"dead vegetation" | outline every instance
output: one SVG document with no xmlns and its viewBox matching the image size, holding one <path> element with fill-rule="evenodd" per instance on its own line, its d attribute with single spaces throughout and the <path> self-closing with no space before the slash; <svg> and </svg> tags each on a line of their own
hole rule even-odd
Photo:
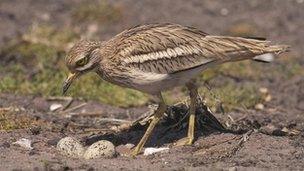
<svg viewBox="0 0 304 171">
<path fill-rule="evenodd" d="M 0 131 L 8 131 L 20 129 L 28 129 L 36 126 L 43 125 L 33 117 L 31 116 L 27 116 L 23 114 L 25 111 L 26 110 L 22 109 L 10 107 L 11 108 L 0 108 Z"/>
</svg>

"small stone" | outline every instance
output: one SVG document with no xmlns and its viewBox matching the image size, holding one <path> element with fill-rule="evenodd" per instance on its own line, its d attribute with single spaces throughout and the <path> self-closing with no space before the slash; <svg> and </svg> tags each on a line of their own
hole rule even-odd
<svg viewBox="0 0 304 171">
<path fill-rule="evenodd" d="M 274 131 L 273 129 L 272 135 L 277 136 L 286 136 L 287 134 L 287 132 L 285 132 L 280 129 L 275 129 Z"/>
<path fill-rule="evenodd" d="M 0 146 L 0 148 L 10 148 L 10 144 L 7 142 L 3 142 Z"/>
<path fill-rule="evenodd" d="M 285 127 L 281 130 L 284 132 L 289 134 L 287 135 L 293 135 L 291 136 L 296 135 L 297 135 L 301 132 L 295 129 L 289 129 L 286 127 Z"/>
<path fill-rule="evenodd" d="M 130 124 L 125 123 L 121 124 L 120 126 L 118 126 L 116 130 L 121 131 L 127 130 L 130 129 L 131 125 L 130 127 Z"/>
<path fill-rule="evenodd" d="M 225 16 L 228 15 L 229 12 L 227 8 L 222 8 L 220 12 L 221 14 L 221 15 Z"/>
<path fill-rule="evenodd" d="M 231 167 L 227 170 L 230 171 L 237 171 L 237 167 Z"/>
<path fill-rule="evenodd" d="M 136 145 L 129 143 L 124 145 L 126 146 L 126 147 L 130 149 L 134 147 Z"/>
<path fill-rule="evenodd" d="M 50 19 L 50 14 L 48 13 L 42 13 L 40 16 L 41 19 L 45 21 L 49 21 Z"/>
<path fill-rule="evenodd" d="M 289 129 L 285 127 L 281 130 L 284 132 L 288 132 L 287 133 L 289 132 Z"/>
<path fill-rule="evenodd" d="M 259 110 L 263 110 L 264 109 L 264 105 L 261 103 L 259 103 L 255 105 L 255 109 Z"/>
<path fill-rule="evenodd" d="M 28 153 L 29 157 L 30 156 L 34 155 L 39 154 L 36 150 L 30 150 Z"/>
<path fill-rule="evenodd" d="M 144 151 L 144 155 L 150 155 L 156 153 L 168 151 L 170 149 L 168 147 L 164 147 L 162 148 L 146 148 Z"/>
<path fill-rule="evenodd" d="M 267 102 L 271 101 L 272 97 L 269 93 L 264 99 L 266 103 Z"/>
<path fill-rule="evenodd" d="M 81 158 L 83 155 L 85 150 L 83 146 L 76 140 L 71 137 L 64 137 L 66 138 L 62 138 L 57 144 L 57 150 L 62 154 L 70 157 L 77 158 Z"/>
<path fill-rule="evenodd" d="M 279 128 L 271 124 L 268 124 L 268 125 L 261 127 L 260 130 L 262 132 L 269 135 L 280 136 L 284 136 L 288 134 Z"/>
<path fill-rule="evenodd" d="M 33 149 L 31 140 L 24 138 L 22 138 L 12 144 L 16 145 L 20 145 L 18 146 L 23 147 L 27 149 L 32 150 Z"/>
<path fill-rule="evenodd" d="M 50 146 L 56 146 L 60 140 L 62 138 L 54 138 L 49 140 L 48 139 L 47 144 Z"/>
<path fill-rule="evenodd" d="M 41 127 L 39 126 L 34 126 L 29 129 L 32 134 L 32 135 L 36 135 L 40 134 L 41 130 Z"/>
<path fill-rule="evenodd" d="M 50 106 L 50 111 L 52 111 L 52 112 L 57 110 L 63 107 L 63 106 L 64 105 L 55 103 Z"/>
<path fill-rule="evenodd" d="M 276 127 L 274 125 L 270 124 L 269 124 L 265 126 L 262 126 L 260 129 L 260 131 L 266 134 L 271 135 L 274 129 L 275 131 Z"/>
<path fill-rule="evenodd" d="M 237 171 L 237 169 L 234 165 L 234 167 L 231 167 L 227 170 L 230 171 Z"/>
<path fill-rule="evenodd" d="M 127 155 L 131 154 L 132 150 L 131 150 L 134 146 L 134 144 L 127 144 L 123 145 L 120 145 L 115 148 L 117 153 L 122 156 L 129 156 Z"/>
<path fill-rule="evenodd" d="M 268 89 L 264 87 L 262 87 L 259 89 L 260 93 L 265 94 L 266 94 L 268 93 Z"/>
<path fill-rule="evenodd" d="M 87 150 L 85 151 L 84 156 L 85 159 L 89 159 L 106 158 L 110 158 L 114 157 L 116 153 L 115 148 L 115 147 L 110 141 L 102 140 L 97 142 L 96 142 L 89 146 Z"/>
<path fill-rule="evenodd" d="M 291 135 L 298 135 L 302 132 L 300 131 L 295 129 L 291 129 L 289 133 Z"/>
</svg>

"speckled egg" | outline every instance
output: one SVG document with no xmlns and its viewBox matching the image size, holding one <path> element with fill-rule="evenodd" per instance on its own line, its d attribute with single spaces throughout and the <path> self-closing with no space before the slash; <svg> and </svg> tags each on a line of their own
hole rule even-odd
<svg viewBox="0 0 304 171">
<path fill-rule="evenodd" d="M 57 144 L 57 150 L 62 154 L 70 157 L 77 158 L 82 158 L 84 153 L 85 149 L 78 141 L 71 137 L 64 137 L 66 138 L 62 138 Z"/>
<path fill-rule="evenodd" d="M 90 146 L 88 148 L 85 152 L 84 154 L 84 158 L 87 159 L 107 158 L 111 158 L 115 156 L 116 152 L 115 150 L 115 146 L 110 142 L 105 140 L 101 140 L 101 141 L 96 142 Z"/>
</svg>

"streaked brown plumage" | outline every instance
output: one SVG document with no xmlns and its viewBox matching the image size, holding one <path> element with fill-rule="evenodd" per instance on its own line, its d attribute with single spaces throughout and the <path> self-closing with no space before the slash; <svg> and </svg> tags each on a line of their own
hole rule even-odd
<svg viewBox="0 0 304 171">
<path fill-rule="evenodd" d="M 134 150 L 134 155 L 138 154 L 151 133 L 154 127 L 161 117 L 164 111 L 166 106 L 161 97 L 161 92 L 172 88 L 179 85 L 186 85 L 190 92 L 191 103 L 190 108 L 190 115 L 188 137 L 179 144 L 191 144 L 194 137 L 194 111 L 196 103 L 197 93 L 197 88 L 195 84 L 195 77 L 205 69 L 212 66 L 227 62 L 249 59 L 254 59 L 256 56 L 267 53 L 274 53 L 278 54 L 287 50 L 289 46 L 281 45 L 270 45 L 268 41 L 247 38 L 222 36 L 213 36 L 191 27 L 187 27 L 175 24 L 150 24 L 148 25 L 138 26 L 122 32 L 111 39 L 104 42 L 88 41 L 84 40 L 77 43 L 69 52 L 66 59 L 66 64 L 72 73 L 64 83 L 63 91 L 66 92 L 72 81 L 80 75 L 86 72 L 93 71 L 97 73 L 104 79 L 114 84 L 135 89 L 152 95 L 157 97 L 159 103 L 159 107 L 155 114 L 154 118 L 142 139 Z"/>
</svg>

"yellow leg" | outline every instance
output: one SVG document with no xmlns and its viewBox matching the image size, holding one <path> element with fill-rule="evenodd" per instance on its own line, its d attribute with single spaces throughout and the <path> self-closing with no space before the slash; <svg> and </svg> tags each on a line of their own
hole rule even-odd
<svg viewBox="0 0 304 171">
<path fill-rule="evenodd" d="M 198 94 L 197 88 L 195 84 L 195 81 L 193 81 L 187 84 L 187 88 L 189 89 L 190 95 L 190 108 L 189 115 L 190 113 L 189 119 L 188 132 L 187 137 L 180 140 L 175 144 L 178 146 L 186 145 L 190 145 L 193 143 L 194 139 L 195 123 L 195 119 L 196 105 Z"/>
<path fill-rule="evenodd" d="M 159 122 L 163 115 L 166 109 L 166 106 L 162 98 L 161 94 L 158 95 L 159 104 L 158 108 L 154 115 L 154 117 L 146 131 L 144 135 L 133 151 L 132 154 L 132 156 L 134 156 L 138 155 L 141 151 L 146 142 L 152 133 L 153 130 L 156 124 Z"/>
<path fill-rule="evenodd" d="M 196 107 L 197 93 L 197 89 L 194 89 L 190 90 L 190 98 L 191 98 L 190 111 L 189 123 L 188 130 L 188 140 L 189 138 L 188 144 L 190 145 L 192 144 L 194 139 L 195 123 L 195 117 Z M 194 95 L 191 96 L 191 94 L 192 94 Z"/>
</svg>

